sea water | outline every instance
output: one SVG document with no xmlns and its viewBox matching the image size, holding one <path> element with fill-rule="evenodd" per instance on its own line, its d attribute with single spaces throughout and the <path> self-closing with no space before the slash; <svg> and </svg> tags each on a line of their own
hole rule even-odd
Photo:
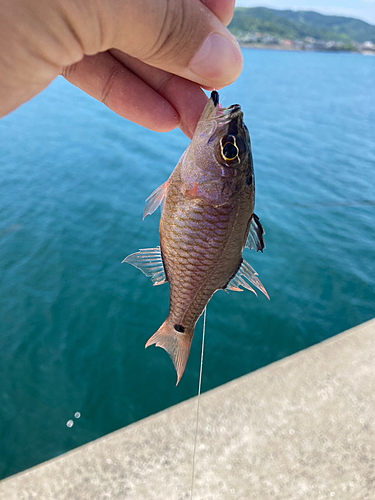
<svg viewBox="0 0 375 500">
<path fill-rule="evenodd" d="M 189 141 L 179 130 L 162 135 L 128 123 L 59 77 L 41 94 L 0 121 L 0 478 L 18 472 L 197 394 L 201 330 L 199 321 L 187 367 L 179 386 L 175 387 L 176 375 L 168 355 L 162 350 L 143 346 L 164 320 L 168 311 L 169 285 L 155 287 L 140 271 L 120 262 L 131 252 L 158 245 L 159 211 L 141 222 L 145 198 L 168 177 Z M 266 231 L 264 254 L 246 250 L 244 257 L 257 271 L 272 300 L 246 292 L 217 293 L 208 305 L 202 390 L 207 390 L 323 340 L 373 317 L 375 310 L 375 59 L 357 54 L 340 54 L 244 50 L 245 69 L 234 85 L 219 91 L 223 105 L 241 103 L 252 140 L 256 180 L 256 211 Z M 81 419 L 73 418 L 78 408 Z"/>
</svg>

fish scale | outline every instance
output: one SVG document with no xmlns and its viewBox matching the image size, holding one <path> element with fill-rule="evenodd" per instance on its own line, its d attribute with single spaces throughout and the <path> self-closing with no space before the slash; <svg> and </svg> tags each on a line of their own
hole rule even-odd
<svg viewBox="0 0 375 500">
<path fill-rule="evenodd" d="M 165 321 L 145 346 L 155 344 L 168 352 L 176 369 L 178 384 L 185 369 L 196 323 L 213 294 L 220 289 L 240 291 L 244 288 L 255 292 L 251 285 L 259 289 L 268 297 L 267 293 L 251 266 L 241 258 L 245 246 L 263 251 L 263 229 L 254 211 L 254 176 L 250 140 L 239 104 L 223 108 L 219 104 L 217 92 L 213 92 L 203 112 L 192 140 L 168 180 L 153 192 L 146 201 L 144 216 L 152 214 L 161 203 L 162 211 L 159 229 L 160 237 L 160 248 L 140 250 L 124 260 L 138 268 L 156 284 L 170 283 L 169 313 Z"/>
<path fill-rule="evenodd" d="M 216 263 L 220 254 L 220 243 L 225 243 L 225 231 L 217 232 L 213 221 L 209 225 L 203 218 L 199 221 L 190 219 L 188 209 L 184 220 L 187 225 L 187 229 L 199 235 L 206 234 L 207 238 L 198 237 L 194 238 L 184 238 L 184 232 L 175 239 L 176 234 L 168 230 L 171 222 L 167 216 L 163 222 L 165 232 L 161 244 L 167 275 L 169 274 L 169 269 L 173 269 L 173 280 L 171 284 L 170 315 L 173 322 L 179 324 L 186 323 L 186 327 L 189 331 L 193 327 L 201 312 L 202 305 L 205 305 L 213 293 L 211 280 L 207 277 L 215 271 Z M 182 257 L 180 253 L 175 251 L 170 252 L 170 248 L 176 248 L 178 238 L 185 242 L 184 251 L 192 258 L 188 261 Z M 212 240 L 216 239 L 217 245 L 212 245 Z M 163 241 L 169 241 L 165 247 Z"/>
</svg>

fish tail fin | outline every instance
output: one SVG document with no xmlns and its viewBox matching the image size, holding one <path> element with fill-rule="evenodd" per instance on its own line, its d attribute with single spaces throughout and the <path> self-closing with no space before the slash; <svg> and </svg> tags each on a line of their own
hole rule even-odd
<svg viewBox="0 0 375 500">
<path fill-rule="evenodd" d="M 177 375 L 177 386 L 184 372 L 189 355 L 193 334 L 188 332 L 180 325 L 173 325 L 168 317 L 158 330 L 146 343 L 146 348 L 154 344 L 158 347 L 160 347 L 167 351 L 174 365 Z"/>
</svg>

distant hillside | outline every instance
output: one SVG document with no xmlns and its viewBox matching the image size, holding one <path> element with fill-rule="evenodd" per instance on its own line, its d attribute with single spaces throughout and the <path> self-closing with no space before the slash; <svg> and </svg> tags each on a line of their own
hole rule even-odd
<svg viewBox="0 0 375 500">
<path fill-rule="evenodd" d="M 375 43 L 375 26 L 358 19 L 339 16 L 330 16 L 311 11 L 302 11 L 282 10 L 284 11 L 273 10 L 274 13 L 278 15 L 294 22 L 303 23 L 308 26 L 325 29 L 337 34 L 347 35 L 352 40 L 361 43 L 368 41 Z"/>
<path fill-rule="evenodd" d="M 375 26 L 369 24 L 363 21 L 357 19 L 339 16 L 328 16 L 310 11 L 277 10 L 263 7 L 257 7 L 253 8 L 236 8 L 229 29 L 236 35 L 249 32 L 257 32 L 281 38 L 285 38 L 293 40 L 300 39 L 307 37 L 312 37 L 318 40 L 327 41 L 331 40 L 340 42 L 349 43 L 353 41 L 360 43 L 367 41 L 371 41 L 375 44 Z"/>
</svg>

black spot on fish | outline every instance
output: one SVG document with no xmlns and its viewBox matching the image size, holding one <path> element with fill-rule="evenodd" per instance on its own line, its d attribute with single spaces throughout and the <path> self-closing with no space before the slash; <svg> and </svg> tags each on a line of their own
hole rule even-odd
<svg viewBox="0 0 375 500">
<path fill-rule="evenodd" d="M 211 96 L 211 98 L 216 108 L 217 104 L 218 106 L 219 100 L 219 95 L 217 91 L 212 91 Z"/>
<path fill-rule="evenodd" d="M 185 332 L 185 328 L 181 325 L 175 324 L 174 327 L 175 330 L 180 333 L 184 333 Z"/>
</svg>

